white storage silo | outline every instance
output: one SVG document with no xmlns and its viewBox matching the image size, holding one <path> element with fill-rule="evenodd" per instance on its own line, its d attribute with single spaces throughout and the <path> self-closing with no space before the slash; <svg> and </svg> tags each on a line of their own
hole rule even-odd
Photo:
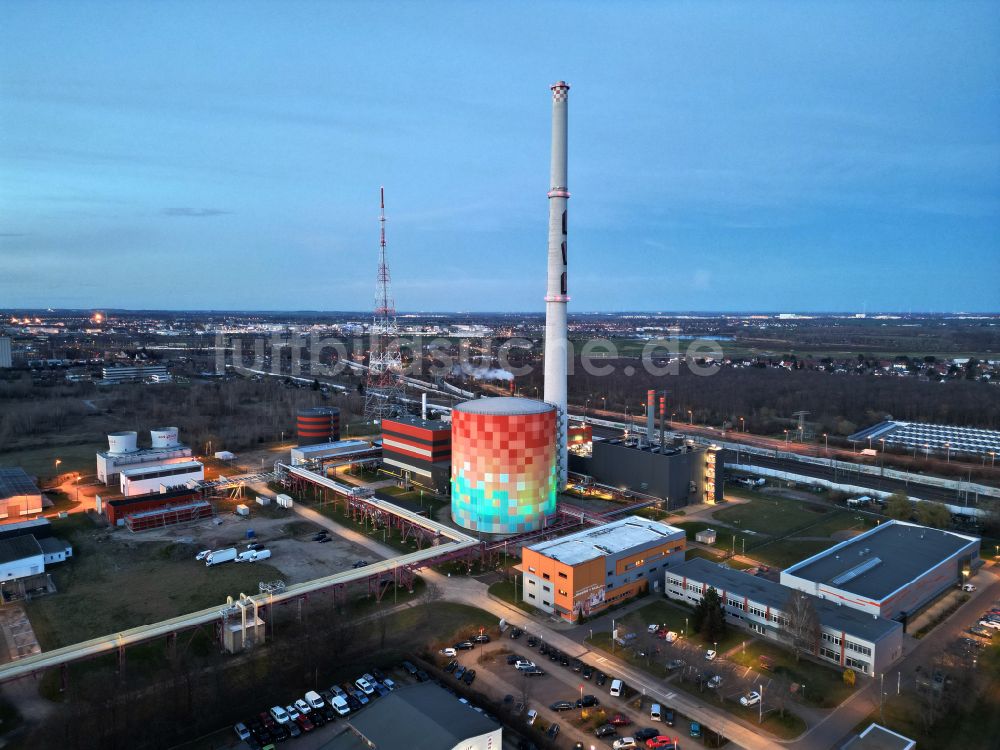
<svg viewBox="0 0 1000 750">
<path fill-rule="evenodd" d="M 123 454 L 135 452 L 137 449 L 137 433 L 134 431 L 122 431 L 108 434 L 109 448 L 109 453 L 114 454 Z"/>
<path fill-rule="evenodd" d="M 154 428 L 150 431 L 152 444 L 152 448 L 170 448 L 178 446 L 178 427 L 162 427 L 160 428 Z"/>
</svg>

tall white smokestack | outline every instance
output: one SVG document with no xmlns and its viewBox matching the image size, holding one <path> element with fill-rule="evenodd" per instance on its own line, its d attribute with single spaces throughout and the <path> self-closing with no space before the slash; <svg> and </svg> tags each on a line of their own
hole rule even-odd
<svg viewBox="0 0 1000 750">
<path fill-rule="evenodd" d="M 544 400 L 558 408 L 558 444 L 560 467 L 560 489 L 567 484 L 567 361 L 568 351 L 566 306 L 569 299 L 567 281 L 567 203 L 569 196 L 567 174 L 567 123 L 569 86 L 563 80 L 551 85 L 552 102 L 551 188 L 548 194 L 549 204 L 548 254 L 544 362 Z"/>
</svg>

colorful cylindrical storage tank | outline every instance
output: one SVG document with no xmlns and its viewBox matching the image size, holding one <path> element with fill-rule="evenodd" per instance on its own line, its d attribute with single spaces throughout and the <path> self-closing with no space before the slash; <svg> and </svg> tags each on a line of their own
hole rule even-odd
<svg viewBox="0 0 1000 750">
<path fill-rule="evenodd" d="M 470 530 L 498 534 L 513 534 L 543 528 L 555 514 L 558 487 L 557 440 L 557 413 L 555 407 L 545 402 L 515 397 L 474 399 L 457 405 L 452 412 L 452 519 L 459 525 Z"/>
<path fill-rule="evenodd" d="M 297 426 L 298 442 L 299 446 L 321 444 L 340 440 L 340 432 L 339 409 L 335 407 L 309 407 L 311 408 L 300 409 L 297 414 Z"/>
</svg>

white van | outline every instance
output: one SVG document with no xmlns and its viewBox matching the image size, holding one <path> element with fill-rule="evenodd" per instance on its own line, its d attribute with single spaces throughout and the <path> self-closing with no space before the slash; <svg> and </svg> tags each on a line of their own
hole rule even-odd
<svg viewBox="0 0 1000 750">
<path fill-rule="evenodd" d="M 651 705 L 650 712 L 650 721 L 662 721 L 661 710 L 660 704 L 655 703 Z"/>
<path fill-rule="evenodd" d="M 256 552 L 252 550 L 248 550 L 238 554 L 235 559 L 235 563 L 240 563 L 249 562 L 253 561 L 256 554 Z"/>
<path fill-rule="evenodd" d="M 322 697 L 316 691 L 308 691 L 304 697 L 305 700 L 312 709 L 320 709 L 324 707 L 325 703 Z"/>
<path fill-rule="evenodd" d="M 267 559 L 271 557 L 271 550 L 267 549 L 258 550 L 253 553 L 253 557 L 249 559 L 252 562 L 254 562 Z"/>
<path fill-rule="evenodd" d="M 624 687 L 623 682 L 619 679 L 614 679 L 611 684 L 610 689 L 610 695 L 614 697 L 620 697 L 622 693 Z"/>
</svg>

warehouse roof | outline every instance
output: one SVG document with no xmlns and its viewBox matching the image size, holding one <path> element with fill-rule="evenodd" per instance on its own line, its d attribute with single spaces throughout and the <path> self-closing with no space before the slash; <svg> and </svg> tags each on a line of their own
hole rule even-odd
<svg viewBox="0 0 1000 750">
<path fill-rule="evenodd" d="M 575 565 L 596 558 L 619 553 L 639 546 L 657 542 L 684 538 L 685 533 L 682 529 L 634 515 L 598 527 L 585 529 L 556 539 L 529 546 L 528 549 L 568 565 Z"/>
<path fill-rule="evenodd" d="M 388 750 L 405 747 L 409 750 L 439 750 L 453 747 L 470 738 L 483 735 L 498 729 L 499 725 L 471 707 L 458 701 L 456 697 L 433 683 L 420 683 L 398 689 L 376 702 L 350 721 L 352 727 L 378 750 Z"/>
<path fill-rule="evenodd" d="M 436 431 L 451 431 L 451 423 L 438 420 L 432 420 L 409 416 L 401 417 L 385 418 L 382 422 L 383 432 L 390 425 L 394 423 L 416 427 L 422 429 Z"/>
<path fill-rule="evenodd" d="M 886 598 L 949 558 L 965 550 L 974 548 L 980 542 L 977 538 L 899 521 L 889 521 L 867 532 L 811 557 L 786 569 L 781 576 L 789 575 L 879 601 Z"/>
<path fill-rule="evenodd" d="M 23 495 L 41 495 L 40 491 L 35 483 L 24 470 L 19 467 L 0 467 L 0 500 Z"/>
<path fill-rule="evenodd" d="M 460 403 L 454 407 L 455 411 L 472 414 L 495 415 L 505 415 L 509 416 L 539 414 L 555 410 L 554 406 L 542 401 L 517 397 L 492 397 L 477 399 Z"/>
<path fill-rule="evenodd" d="M 157 475 L 161 473 L 179 474 L 187 472 L 195 472 L 203 468 L 202 464 L 196 461 L 183 462 L 164 464 L 158 464 L 122 470 L 121 474 L 128 478 L 140 478 L 145 475 Z"/>
<path fill-rule="evenodd" d="M 0 540 L 0 564 L 3 564 L 42 554 L 42 549 L 38 541 L 33 535 L 28 534 L 22 536 L 5 539 Z"/>
<path fill-rule="evenodd" d="M 776 582 L 741 571 L 726 567 L 702 558 L 693 558 L 685 562 L 668 568 L 667 574 L 676 577 L 686 577 L 708 585 L 720 592 L 733 593 L 763 605 L 783 611 L 794 589 Z M 839 629 L 874 643 L 893 630 L 902 627 L 901 623 L 881 617 L 877 617 L 853 608 L 834 604 L 828 600 L 806 594 L 812 600 L 821 624 L 832 629 Z"/>
<path fill-rule="evenodd" d="M 43 553 L 50 554 L 63 552 L 72 545 L 64 541 L 55 537 L 46 537 L 48 538 L 38 539 L 37 541 Z"/>
</svg>

